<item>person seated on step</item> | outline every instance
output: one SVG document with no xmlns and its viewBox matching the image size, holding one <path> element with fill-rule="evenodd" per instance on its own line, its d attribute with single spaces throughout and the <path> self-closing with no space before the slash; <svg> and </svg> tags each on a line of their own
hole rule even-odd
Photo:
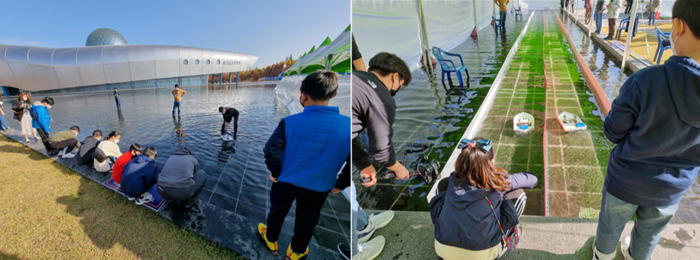
<svg viewBox="0 0 700 260">
<path fill-rule="evenodd" d="M 53 135 L 49 138 L 47 148 L 50 149 L 47 153 L 49 156 L 53 156 L 57 154 L 63 158 L 72 158 L 76 156 L 73 152 L 76 146 L 80 148 L 80 143 L 78 142 L 77 135 L 80 131 L 80 128 L 77 126 L 71 126 L 70 130 L 58 132 Z"/>
<path fill-rule="evenodd" d="M 517 218 L 517 214 L 508 200 L 509 193 L 515 190 L 530 189 L 537 185 L 537 177 L 530 172 L 509 174 L 501 168 L 494 165 L 494 153 L 492 149 L 492 141 L 488 139 L 475 138 L 474 140 L 463 139 L 459 146 L 462 150 L 455 164 L 455 171 L 447 178 L 437 184 L 445 191 L 432 199 L 429 206 L 434 227 L 435 243 L 435 251 L 442 259 L 496 259 L 502 251 L 501 243 L 503 235 L 500 225 L 506 231 L 518 222 L 513 219 L 506 222 L 502 216 L 513 216 Z M 509 209 L 511 214 L 500 214 Z M 501 225 L 494 212 L 498 212 Z"/>
<path fill-rule="evenodd" d="M 129 151 L 118 158 L 114 164 L 112 170 L 112 176 L 116 184 L 120 186 L 124 168 L 132 159 L 141 154 L 142 150 L 141 145 L 137 143 L 133 143 L 130 147 Z"/>
<path fill-rule="evenodd" d="M 154 198 L 149 192 L 156 183 L 160 169 L 155 163 L 155 159 L 157 155 L 157 149 L 151 146 L 149 146 L 144 149 L 142 154 L 134 158 L 125 166 L 121 180 L 121 188 L 123 193 L 127 196 L 129 200 L 135 201 L 138 206 L 149 202 Z"/>
<path fill-rule="evenodd" d="M 233 118 L 234 125 L 234 128 L 233 139 L 237 139 L 237 130 L 238 128 L 237 123 L 239 115 L 239 111 L 234 108 L 230 107 L 225 107 L 221 106 L 218 110 L 223 116 L 224 122 L 222 125 L 221 132 L 222 138 L 226 137 L 223 135 L 227 134 L 227 130 Z"/>
<path fill-rule="evenodd" d="M 163 198 L 175 200 L 181 205 L 186 208 L 190 208 L 198 203 L 199 199 L 199 194 L 203 188 L 206 181 L 206 174 L 204 170 L 198 168 L 198 161 L 192 154 L 191 150 L 185 146 L 175 151 L 168 159 L 163 167 L 162 171 L 157 179 L 158 187 L 157 191 Z"/>
<path fill-rule="evenodd" d="M 82 141 L 77 153 L 79 165 L 88 165 L 93 166 L 94 160 L 94 154 L 96 149 L 102 138 L 102 130 L 94 130 L 92 136 L 89 136 Z"/>
<path fill-rule="evenodd" d="M 119 139 L 121 138 L 121 134 L 116 131 L 112 131 L 97 147 L 95 154 L 95 158 L 94 165 L 95 169 L 99 172 L 107 172 L 111 170 L 113 165 L 116 161 L 122 154 L 118 145 Z M 104 155 L 104 158 L 98 159 L 98 155 Z M 99 154 L 97 150 L 100 150 Z M 106 160 L 99 160 L 104 159 Z"/>
</svg>

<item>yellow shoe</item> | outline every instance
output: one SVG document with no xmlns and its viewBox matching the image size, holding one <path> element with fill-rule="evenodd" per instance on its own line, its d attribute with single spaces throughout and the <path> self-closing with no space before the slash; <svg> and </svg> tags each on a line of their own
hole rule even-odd
<svg viewBox="0 0 700 260">
<path fill-rule="evenodd" d="M 293 252 L 292 248 L 291 250 L 291 245 L 289 245 L 287 252 L 284 259 L 287 260 L 299 260 L 306 259 L 308 255 L 309 251 L 309 247 L 307 245 L 306 252 L 298 254 L 298 253 Z"/>
<path fill-rule="evenodd" d="M 264 241 L 266 245 L 271 251 L 274 256 L 278 255 L 278 245 L 276 241 L 272 242 L 268 241 L 266 234 L 267 230 L 267 228 L 265 224 L 261 223 L 259 223 L 258 227 L 258 231 L 261 236 L 262 240 Z"/>
</svg>

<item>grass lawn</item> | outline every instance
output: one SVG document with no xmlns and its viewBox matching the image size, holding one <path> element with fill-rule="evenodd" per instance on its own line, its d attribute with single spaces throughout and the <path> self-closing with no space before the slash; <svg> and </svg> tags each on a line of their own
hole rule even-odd
<svg viewBox="0 0 700 260">
<path fill-rule="evenodd" d="M 140 258 L 157 259 L 245 259 L 245 257 L 229 249 L 182 228 L 144 207 L 137 205 L 114 192 L 82 176 L 78 173 L 7 137 L 0 134 L 0 259 L 135 259 Z"/>
</svg>

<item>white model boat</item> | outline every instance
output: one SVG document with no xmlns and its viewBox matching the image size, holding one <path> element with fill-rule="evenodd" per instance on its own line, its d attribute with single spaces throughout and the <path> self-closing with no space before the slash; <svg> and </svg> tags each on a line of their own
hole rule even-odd
<svg viewBox="0 0 700 260">
<path fill-rule="evenodd" d="M 513 119 L 513 130 L 517 133 L 527 133 L 531 131 L 534 127 L 534 118 L 531 114 L 524 112 L 517 114 Z"/>
<path fill-rule="evenodd" d="M 586 126 L 580 118 L 580 117 L 574 114 L 564 111 L 557 118 L 564 131 L 568 132 L 573 131 L 586 130 L 587 128 Z"/>
</svg>

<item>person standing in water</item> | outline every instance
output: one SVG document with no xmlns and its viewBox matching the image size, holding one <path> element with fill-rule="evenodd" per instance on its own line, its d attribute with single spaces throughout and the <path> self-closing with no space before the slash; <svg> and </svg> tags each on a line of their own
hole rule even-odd
<svg viewBox="0 0 700 260">
<path fill-rule="evenodd" d="M 233 118 L 234 125 L 234 129 L 233 138 L 236 139 L 237 137 L 237 130 L 238 128 L 237 123 L 239 115 L 239 111 L 234 108 L 230 107 L 225 107 L 221 106 L 218 110 L 223 115 L 224 123 L 222 124 L 221 133 L 222 139 L 225 139 L 225 136 L 227 132 L 229 126 Z"/>
<path fill-rule="evenodd" d="M 177 107 L 178 116 L 180 116 L 180 106 L 182 98 L 186 93 L 186 91 L 180 89 L 178 84 L 175 84 L 175 88 L 172 92 L 172 94 L 174 97 L 174 102 L 172 114 L 174 118 L 175 116 L 175 110 Z"/>
<path fill-rule="evenodd" d="M 113 93 L 117 107 L 117 108 L 121 108 L 120 101 L 121 95 L 118 91 L 117 88 L 114 88 L 114 93 Z"/>
</svg>

